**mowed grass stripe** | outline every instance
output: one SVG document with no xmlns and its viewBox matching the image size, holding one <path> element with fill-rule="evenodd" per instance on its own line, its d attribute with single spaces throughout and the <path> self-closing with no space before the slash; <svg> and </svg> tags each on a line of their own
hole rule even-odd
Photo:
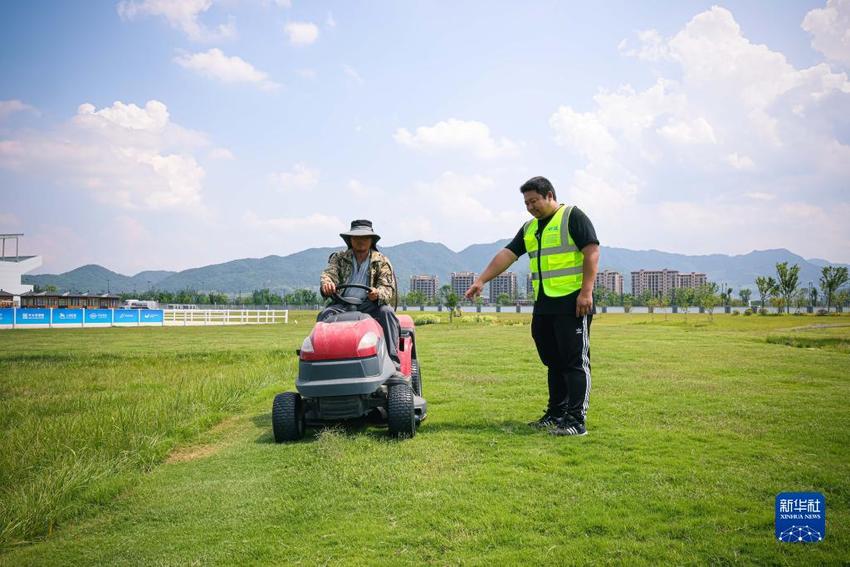
<svg viewBox="0 0 850 567">
<path fill-rule="evenodd" d="M 428 325 L 417 331 L 430 416 L 415 440 L 390 442 L 381 429 L 330 429 L 309 436 L 305 442 L 283 446 L 271 444 L 269 408 L 273 392 L 292 387 L 293 375 L 284 372 L 243 399 L 245 411 L 222 431 L 201 435 L 196 445 L 214 447 L 195 458 L 155 467 L 96 516 L 64 527 L 41 543 L 11 550 L 3 559 L 9 564 L 127 563 L 132 564 L 228 564 L 244 562 L 275 564 L 391 564 L 424 562 L 440 564 L 710 563 L 841 563 L 848 548 L 848 415 L 844 407 L 850 361 L 843 353 L 770 344 L 764 339 L 776 329 L 800 324 L 800 318 L 708 318 L 691 315 L 687 319 L 631 316 L 598 317 L 591 330 L 594 382 L 587 438 L 554 438 L 525 427 L 545 406 L 545 376 L 533 350 L 528 325 Z M 773 497 L 782 490 L 818 490 L 827 494 L 828 538 L 816 546 L 784 546 L 773 541 Z M 288 343 L 299 344 L 307 327 L 253 335 L 252 353 L 276 349 L 284 359 Z M 213 339 L 209 351 L 235 353 Z"/>
</svg>

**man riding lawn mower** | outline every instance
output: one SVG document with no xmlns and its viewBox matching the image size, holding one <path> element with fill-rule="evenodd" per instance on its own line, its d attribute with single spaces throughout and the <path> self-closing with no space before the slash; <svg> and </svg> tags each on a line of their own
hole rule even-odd
<svg viewBox="0 0 850 567">
<path fill-rule="evenodd" d="M 316 325 L 299 350 L 299 370 L 296 386 L 298 392 L 279 393 L 274 399 L 272 415 L 275 442 L 298 440 L 304 436 L 306 426 L 366 417 L 387 424 L 391 436 L 413 437 L 418 425 L 426 416 L 426 401 L 421 397 L 422 384 L 416 349 L 414 324 L 409 316 L 396 316 L 390 304 L 397 301 L 396 281 L 391 262 L 374 246 L 380 238 L 373 230 L 369 220 L 354 220 L 349 232 L 340 234 L 347 246 L 347 250 L 332 254 L 321 278 L 321 293 L 334 301 L 319 314 Z"/>
</svg>

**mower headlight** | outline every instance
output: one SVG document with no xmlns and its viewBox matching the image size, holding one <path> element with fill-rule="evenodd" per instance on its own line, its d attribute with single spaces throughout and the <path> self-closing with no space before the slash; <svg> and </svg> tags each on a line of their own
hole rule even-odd
<svg viewBox="0 0 850 567">
<path fill-rule="evenodd" d="M 357 347 L 358 355 L 362 356 L 366 355 L 375 354 L 376 350 L 375 348 L 378 342 L 378 337 L 375 333 L 370 331 L 365 334 L 360 340 Z"/>
<path fill-rule="evenodd" d="M 314 352 L 314 348 L 309 335 L 304 340 L 301 347 L 301 352 L 312 353 Z"/>
</svg>

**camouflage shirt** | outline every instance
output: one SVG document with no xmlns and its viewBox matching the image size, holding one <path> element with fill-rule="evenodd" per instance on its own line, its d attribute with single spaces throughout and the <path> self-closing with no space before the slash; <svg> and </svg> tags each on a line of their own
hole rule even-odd
<svg viewBox="0 0 850 567">
<path fill-rule="evenodd" d="M 391 262 L 386 256 L 375 250 L 371 250 L 370 271 L 370 285 L 377 290 L 379 304 L 394 305 L 397 293 L 395 275 Z M 321 275 L 321 285 L 332 283 L 337 286 L 347 282 L 353 271 L 354 254 L 351 248 L 343 251 L 333 253 L 329 258 L 327 266 Z"/>
</svg>

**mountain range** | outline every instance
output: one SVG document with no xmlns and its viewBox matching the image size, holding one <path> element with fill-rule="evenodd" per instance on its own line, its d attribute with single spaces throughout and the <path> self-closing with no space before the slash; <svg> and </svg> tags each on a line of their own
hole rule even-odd
<svg viewBox="0 0 850 567">
<path fill-rule="evenodd" d="M 23 275 L 23 284 L 55 285 L 59 290 L 121 293 L 157 289 L 171 291 L 186 289 L 232 293 L 247 293 L 253 290 L 266 288 L 279 293 L 301 288 L 317 289 L 319 276 L 330 254 L 340 248 L 310 248 L 287 256 L 269 256 L 262 258 L 246 258 L 177 272 L 160 270 L 143 271 L 133 276 L 122 275 L 98 265 L 86 265 L 61 274 Z M 775 263 L 786 262 L 800 265 L 800 287 L 807 287 L 810 280 L 817 287 L 822 267 L 832 263 L 821 259 L 806 259 L 785 249 L 755 251 L 742 255 L 685 255 L 652 250 L 635 250 L 602 246 L 600 268 L 622 272 L 626 293 L 632 288 L 630 272 L 642 269 L 671 269 L 683 272 L 704 272 L 710 280 L 736 289 L 746 288 L 755 289 L 754 280 L 759 275 L 776 276 Z M 450 283 L 450 272 L 468 271 L 481 272 L 496 252 L 507 244 L 507 239 L 487 244 L 475 244 L 457 253 L 440 243 L 416 241 L 380 248 L 393 262 L 401 291 L 408 291 L 410 275 L 419 274 L 437 275 L 440 285 Z M 524 287 L 528 270 L 528 261 L 523 257 L 510 269 L 517 273 L 518 285 Z"/>
</svg>

